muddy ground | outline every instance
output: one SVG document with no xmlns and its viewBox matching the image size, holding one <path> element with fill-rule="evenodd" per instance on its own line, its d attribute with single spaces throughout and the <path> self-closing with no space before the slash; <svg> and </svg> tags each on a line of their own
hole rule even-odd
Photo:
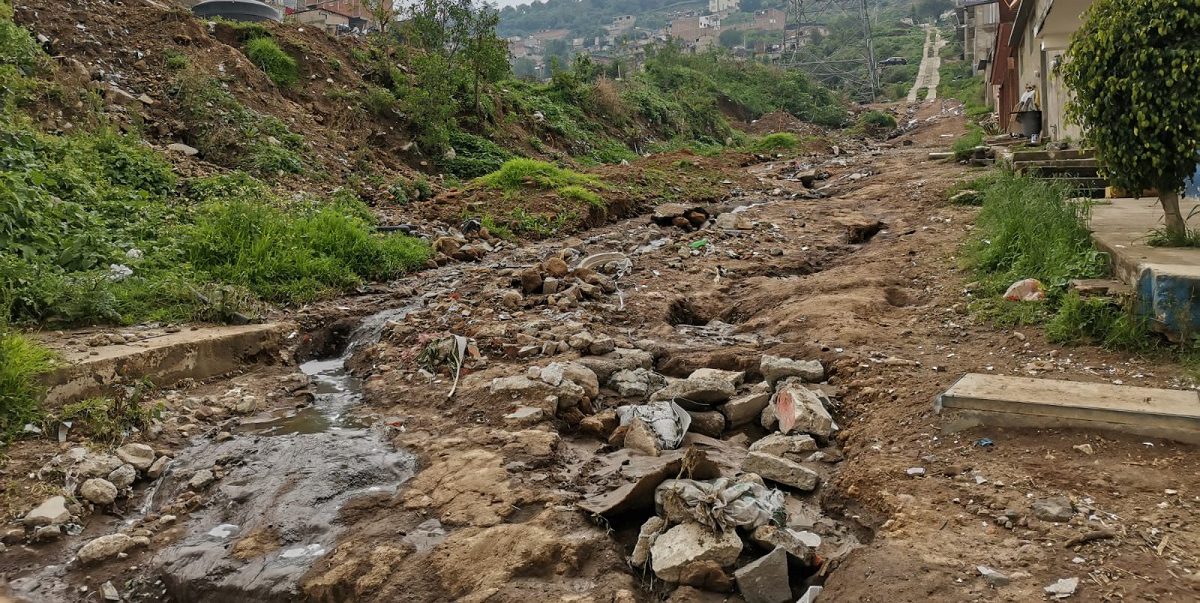
<svg viewBox="0 0 1200 603">
<path fill-rule="evenodd" d="M 175 458 L 159 480 L 139 479 L 129 496 L 110 506 L 72 503 L 84 533 L 28 544 L 21 529 L 10 530 L 0 569 L 19 600 L 100 600 L 107 581 L 127 600 L 508 601 L 741 601 L 725 571 L 692 578 L 690 587 L 667 583 L 629 562 L 639 527 L 653 509 L 599 516 L 582 510 L 621 482 L 617 468 L 642 462 L 606 441 L 605 410 L 629 402 L 603 383 L 613 367 L 651 362 L 657 374 L 681 378 L 700 368 L 746 371 L 744 390 L 762 381 L 762 354 L 821 361 L 838 430 L 805 465 L 821 475 L 815 493 L 786 488 L 791 519 L 822 537 L 814 559 L 792 571 L 792 595 L 823 583 L 822 601 L 1025 601 L 1046 599 L 1043 588 L 1062 578 L 1079 578 L 1072 600 L 1194 601 L 1200 596 L 1198 533 L 1191 521 L 1200 495 L 1200 458 L 1193 446 L 1087 431 L 983 429 L 951 432 L 952 419 L 933 413 L 932 399 L 967 371 L 1168 387 L 1187 386 L 1182 369 L 1085 346 L 1064 348 L 1047 343 L 1039 329 L 1000 330 L 967 314 L 967 281 L 957 256 L 977 210 L 947 205 L 945 191 L 978 170 L 926 159 L 964 128 L 955 106 L 938 101 L 913 112 L 917 129 L 885 145 L 769 161 L 706 163 L 731 175 L 722 201 L 706 204 L 713 215 L 742 208 L 724 227 L 658 226 L 645 215 L 561 239 L 504 247 L 474 263 L 452 262 L 367 293 L 282 316 L 299 324 L 287 361 L 162 394 L 167 410 L 159 429 L 133 437 Z M 4 469 L 7 515 L 13 520 L 62 487 L 62 480 L 36 478 L 37 470 L 78 443 L 30 439 L 11 448 Z M 605 274 L 582 297 L 520 293 L 522 274 L 556 256 L 569 260 L 616 251 L 630 259 L 628 270 Z M 491 381 L 570 359 L 592 366 L 604 387 L 567 411 L 545 401 L 545 388 L 495 393 Z M 748 444 L 767 433 L 755 423 L 687 441 L 732 478 Z M 82 543 L 113 531 L 150 539 L 91 565 L 77 560 Z M 449 334 L 469 338 L 453 397 L 454 365 L 422 353 Z M 1071 501 L 1061 522 L 1040 519 L 1034 505 L 1063 495 Z M 811 168 L 825 175 L 806 186 L 797 175 Z M 211 483 L 188 485 L 202 471 L 212 471 Z M 1003 573 L 1003 579 L 982 577 L 978 565 Z M 742 562 L 759 555 L 747 544 Z M 332 356 L 326 365 L 298 364 Z M 524 406 L 540 412 L 513 417 Z"/>
</svg>

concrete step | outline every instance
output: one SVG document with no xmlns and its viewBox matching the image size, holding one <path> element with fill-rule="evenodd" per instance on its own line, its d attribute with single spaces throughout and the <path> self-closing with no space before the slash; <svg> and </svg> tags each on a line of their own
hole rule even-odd
<svg viewBox="0 0 1200 603">
<path fill-rule="evenodd" d="M 1019 160 L 1014 157 L 1013 164 L 1014 169 L 1037 167 L 1045 169 L 1093 168 L 1098 168 L 1098 161 L 1093 158 L 1071 159 L 1033 160 Z"/>
<path fill-rule="evenodd" d="M 1084 297 L 1111 297 L 1120 298 L 1131 296 L 1134 292 L 1133 287 L 1119 280 L 1111 279 L 1075 279 L 1070 281 L 1070 287 Z"/>
<path fill-rule="evenodd" d="M 47 376 L 45 382 L 49 389 L 46 398 L 47 407 L 52 408 L 67 403 L 103 395 L 110 395 L 125 384 L 147 378 L 157 387 L 168 387 L 186 379 L 203 380 L 242 369 L 248 364 L 272 357 L 281 348 L 285 335 L 295 327 L 286 323 L 267 323 L 250 325 L 189 328 L 131 343 L 93 347 L 86 350 L 61 350 L 63 366 Z"/>
<path fill-rule="evenodd" d="M 1080 428 L 1118 431 L 1143 436 L 1164 438 L 1195 443 L 1200 441 L 1200 394 L 1192 390 L 1171 390 L 1107 384 L 971 373 L 964 376 L 936 399 L 935 410 L 954 412 L 952 427 L 961 429 L 978 426 L 1049 428 Z"/>
<path fill-rule="evenodd" d="M 1024 161 L 1040 161 L 1070 159 L 1084 159 L 1094 157 L 1094 152 L 1090 149 L 1076 149 L 1054 150 L 1042 149 L 1044 150 L 1022 150 L 1014 151 L 1013 156 L 1013 162 Z"/>
</svg>

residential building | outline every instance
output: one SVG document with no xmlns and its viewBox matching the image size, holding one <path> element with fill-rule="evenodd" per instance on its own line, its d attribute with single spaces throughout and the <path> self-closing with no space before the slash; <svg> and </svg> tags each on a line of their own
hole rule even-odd
<svg viewBox="0 0 1200 603">
<path fill-rule="evenodd" d="M 1000 17 L 998 0 L 962 0 L 956 10 L 963 44 L 963 59 L 971 64 L 973 74 L 977 75 L 988 70 L 988 66 L 994 59 L 997 33 Z"/>
<path fill-rule="evenodd" d="M 330 9 L 324 8 L 312 8 L 306 10 L 302 10 L 292 13 L 291 17 L 297 22 L 312 27 L 321 27 L 331 35 L 336 35 L 341 32 L 349 31 L 351 27 L 351 16 Z"/>
<path fill-rule="evenodd" d="M 713 15 L 703 15 L 699 17 L 698 23 L 700 29 L 714 29 L 719 30 L 721 26 L 721 17 L 717 15 Z"/>
<path fill-rule="evenodd" d="M 725 13 L 735 11 L 739 6 L 739 0 L 708 0 L 708 11 L 711 13 Z"/>
<path fill-rule="evenodd" d="M 1063 81 L 1058 68 L 1064 60 L 1071 34 L 1083 25 L 1082 17 L 1092 0 L 999 0 L 1000 26 L 997 33 L 996 65 L 1000 64 L 999 57 L 1007 56 L 1008 60 L 1002 69 L 993 69 L 992 82 L 1001 86 L 997 92 L 1000 123 L 1004 126 L 1009 124 L 1012 111 L 1026 86 L 1032 85 L 1036 90 L 1043 121 L 1042 136 L 1050 140 L 1081 137 L 1079 126 L 1068 122 L 1065 115 L 1071 93 Z"/>
</svg>

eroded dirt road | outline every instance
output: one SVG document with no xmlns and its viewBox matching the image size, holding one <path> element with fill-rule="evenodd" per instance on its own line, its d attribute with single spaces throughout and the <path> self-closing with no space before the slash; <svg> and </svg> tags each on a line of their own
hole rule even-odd
<svg viewBox="0 0 1200 603">
<path fill-rule="evenodd" d="M 966 372 L 1033 375 L 1166 387 L 1180 385 L 1179 370 L 1087 347 L 1058 349 L 1033 328 L 1017 332 L 979 323 L 966 313 L 966 280 L 955 258 L 976 210 L 946 205 L 944 190 L 972 174 L 966 167 L 927 160 L 927 153 L 961 130 L 959 120 L 927 105 L 917 117 L 924 125 L 890 146 L 728 167 L 758 184 L 731 192 L 715 223 L 695 232 L 638 217 L 562 239 L 500 249 L 477 263 L 451 263 L 323 312 L 327 324 L 303 337 L 297 360 L 330 355 L 352 340 L 353 405 L 321 396 L 320 381 L 342 377 L 318 366 L 299 388 L 294 366 L 270 367 L 176 395 L 163 435 L 179 458 L 143 514 L 98 512 L 88 523 L 142 533 L 151 543 L 86 567 L 70 559 L 79 542 L 64 546 L 54 572 L 38 545 L 11 545 L 3 567 L 22 598 L 87 601 L 109 579 L 133 600 L 510 601 L 737 601 L 729 570 L 697 570 L 679 587 L 629 563 L 639 529 L 653 508 L 599 516 L 583 511 L 620 485 L 644 458 L 607 442 L 616 426 L 612 408 L 642 402 L 649 392 L 616 373 L 683 378 L 699 368 L 746 372 L 740 395 L 759 387 L 763 354 L 822 362 L 825 392 L 840 431 L 801 460 L 821 481 L 813 493 L 786 487 L 790 525 L 819 536 L 815 557 L 791 572 L 796 598 L 808 584 L 824 584 L 821 601 L 1030 601 L 1059 578 L 1079 578 L 1074 600 L 1191 601 L 1200 593 L 1194 513 L 1200 493 L 1200 457 L 1191 446 L 1087 432 L 983 430 L 947 433 L 948 421 L 932 413 L 932 397 Z M 696 415 L 690 441 L 727 477 L 735 477 L 749 445 L 767 434 L 756 419 L 737 427 Z M 205 399 L 234 387 L 284 408 L 313 401 L 320 417 L 276 424 L 253 424 L 262 417 L 204 416 Z M 571 395 L 545 371 L 553 362 L 583 363 L 597 378 Z M 454 396 L 454 347 L 429 346 L 452 334 L 470 338 Z M 620 253 L 607 271 L 570 271 L 588 256 Z M 367 443 L 359 461 L 340 453 L 334 440 L 359 437 Z M 406 312 L 375 316 L 374 327 L 354 334 L 361 316 L 398 307 Z M 30 471 L 59 450 L 44 449 L 23 459 Z M 318 510 L 307 517 L 277 516 L 297 504 Z M 211 485 L 185 486 L 202 470 L 213 470 Z M 739 565 L 762 554 L 747 540 Z M 1102 538 L 1069 546 L 1073 539 L 1102 531 Z M 206 433 L 189 450 L 182 434 Z M 989 567 L 1003 576 L 983 577 L 977 566 Z M 132 521 L 97 521 L 115 514 Z"/>
</svg>

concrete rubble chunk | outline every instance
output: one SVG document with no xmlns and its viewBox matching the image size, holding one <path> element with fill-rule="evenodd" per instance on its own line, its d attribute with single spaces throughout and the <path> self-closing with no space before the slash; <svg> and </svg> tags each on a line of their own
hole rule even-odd
<svg viewBox="0 0 1200 603">
<path fill-rule="evenodd" d="M 791 601 L 787 556 L 782 549 L 778 548 L 735 571 L 738 589 L 747 603 L 786 603 Z"/>
<path fill-rule="evenodd" d="M 625 397 L 636 397 L 643 398 L 655 390 L 665 386 L 665 379 L 660 375 L 641 367 L 631 370 L 620 370 L 612 374 L 608 381 L 608 387 L 615 391 L 618 395 Z"/>
<path fill-rule="evenodd" d="M 762 452 L 749 452 L 742 466 L 743 471 L 757 474 L 765 479 L 804 491 L 810 491 L 816 488 L 819 478 L 817 473 L 793 461 Z"/>
<path fill-rule="evenodd" d="M 784 456 L 788 454 L 793 454 L 797 455 L 808 452 L 816 451 L 818 447 L 817 442 L 808 434 L 788 435 L 777 433 L 773 433 L 766 436 L 750 445 L 749 450 L 755 452 L 763 452 L 777 456 Z"/>
<path fill-rule="evenodd" d="M 100 477 L 105 477 L 124 464 L 120 459 L 114 456 L 106 454 L 90 454 L 75 466 L 74 470 L 81 478 Z"/>
<path fill-rule="evenodd" d="M 107 581 L 102 585 L 101 590 L 104 600 L 109 601 L 121 601 L 120 593 L 111 581 Z"/>
<path fill-rule="evenodd" d="M 518 408 L 513 412 L 504 416 L 505 421 L 517 425 L 530 425 L 538 423 L 544 419 L 545 413 L 541 408 L 527 406 L 523 406 Z"/>
<path fill-rule="evenodd" d="M 726 421 L 724 415 L 716 411 L 687 411 L 692 420 L 689 431 L 716 438 L 719 438 L 725 429 Z"/>
<path fill-rule="evenodd" d="M 153 449 L 149 445 L 138 443 L 129 443 L 118 448 L 116 452 L 117 456 L 123 461 L 132 465 L 139 471 L 146 471 L 153 464 L 156 455 Z"/>
<path fill-rule="evenodd" d="M 126 534 L 117 533 L 98 537 L 90 541 L 80 548 L 77 554 L 78 559 L 84 564 L 96 563 L 113 558 L 135 545 L 135 540 Z"/>
<path fill-rule="evenodd" d="M 824 380 L 824 369 L 819 361 L 800 361 L 782 357 L 767 355 L 763 355 L 760 362 L 760 370 L 767 381 L 772 384 L 791 377 L 797 377 L 808 383 L 818 383 Z"/>
<path fill-rule="evenodd" d="M 659 535 L 651 548 L 651 567 L 655 574 L 661 579 L 671 582 L 678 582 L 686 566 L 691 563 L 699 561 L 713 561 L 722 567 L 729 567 L 735 564 L 742 549 L 742 542 L 735 530 L 724 532 L 715 532 L 697 523 L 684 523 L 676 526 Z"/>
<path fill-rule="evenodd" d="M 745 371 L 732 371 L 709 368 L 701 368 L 692 372 L 688 377 L 689 380 L 694 379 L 714 379 L 726 381 L 735 388 L 741 385 L 744 381 L 745 375 Z"/>
<path fill-rule="evenodd" d="M 590 399 L 595 399 L 599 394 L 599 379 L 595 372 L 583 365 L 575 362 L 562 363 L 562 377 L 578 385 L 583 388 L 585 396 Z"/>
<path fill-rule="evenodd" d="M 1010 578 L 1004 574 L 987 566 L 980 565 L 976 567 L 979 573 L 988 584 L 998 587 L 1007 585 L 1010 581 Z"/>
<path fill-rule="evenodd" d="M 675 400 L 681 402 L 689 402 L 704 405 L 713 405 L 727 401 L 736 394 L 736 388 L 726 381 L 712 378 L 693 379 L 689 378 L 672 382 L 665 387 L 655 392 L 651 397 L 651 401 L 666 400 Z"/>
<path fill-rule="evenodd" d="M 703 560 L 687 564 L 680 572 L 679 584 L 693 587 L 712 592 L 728 592 L 733 590 L 733 580 L 717 562 L 710 560 Z"/>
<path fill-rule="evenodd" d="M 545 387 L 542 383 L 530 379 L 521 375 L 493 379 L 489 385 L 489 391 L 494 394 L 502 393 L 515 394 L 519 394 Z"/>
<path fill-rule="evenodd" d="M 115 500 L 118 494 L 118 490 L 116 486 L 107 480 L 99 478 L 92 478 L 85 481 L 81 486 L 79 491 L 81 496 L 85 499 L 95 504 L 102 505 L 112 504 Z"/>
<path fill-rule="evenodd" d="M 47 499 L 26 514 L 22 522 L 28 526 L 41 526 L 62 524 L 69 520 L 71 515 L 66 506 L 66 499 L 62 496 L 55 496 Z"/>
<path fill-rule="evenodd" d="M 815 546 L 808 544 L 812 541 L 798 531 L 789 528 L 771 525 L 763 525 L 754 529 L 750 536 L 751 541 L 759 547 L 765 550 L 782 550 L 805 566 L 813 564 Z M 819 547 L 819 536 L 817 539 Z"/>
<path fill-rule="evenodd" d="M 778 422 L 778 430 L 784 434 L 797 433 L 807 433 L 825 440 L 831 436 L 835 427 L 831 416 L 818 395 L 792 379 L 780 385 L 769 406 Z M 764 427 L 766 427 L 766 418 L 764 410 Z"/>
<path fill-rule="evenodd" d="M 754 393 L 737 397 L 722 405 L 720 409 L 727 419 L 731 427 L 738 427 L 752 422 L 759 418 L 763 410 L 769 402 L 771 397 L 771 393 Z"/>
<path fill-rule="evenodd" d="M 1048 522 L 1063 523 L 1070 521 L 1074 514 L 1073 506 L 1070 500 L 1064 496 L 1059 496 L 1035 501 L 1031 505 L 1033 514 L 1037 519 Z"/>
</svg>

